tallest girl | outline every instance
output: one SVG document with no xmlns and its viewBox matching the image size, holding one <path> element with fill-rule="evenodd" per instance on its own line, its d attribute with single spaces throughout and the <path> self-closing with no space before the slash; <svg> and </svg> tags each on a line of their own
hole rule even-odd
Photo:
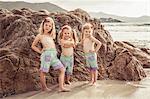
<svg viewBox="0 0 150 99">
<path fill-rule="evenodd" d="M 56 70 L 58 69 L 60 71 L 59 78 L 59 91 L 65 92 L 63 91 L 69 91 L 68 89 L 64 88 L 64 78 L 65 70 L 63 65 L 57 57 L 57 53 L 54 41 L 53 39 L 55 39 L 56 35 L 55 24 L 52 18 L 48 17 L 46 18 L 42 21 L 42 22 L 40 26 L 39 32 L 40 32 L 35 38 L 32 44 L 32 49 L 38 53 L 41 54 L 41 59 L 40 57 L 41 62 L 40 71 L 40 81 L 42 89 L 43 90 L 47 90 L 45 91 L 49 90 L 46 84 L 45 73 L 48 73 L 49 71 L 50 66 L 51 66 Z M 41 51 L 37 46 L 39 42 L 40 43 L 41 43 L 43 48 L 42 49 Z"/>
</svg>

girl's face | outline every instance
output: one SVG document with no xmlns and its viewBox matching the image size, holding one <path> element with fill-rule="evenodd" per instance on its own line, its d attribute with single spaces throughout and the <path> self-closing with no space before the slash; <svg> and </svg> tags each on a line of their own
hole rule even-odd
<svg viewBox="0 0 150 99">
<path fill-rule="evenodd" d="M 47 33 L 51 31 L 52 29 L 52 22 L 51 24 L 50 20 L 47 20 L 44 24 L 44 25 L 43 29 L 44 27 L 44 33 Z"/>
<path fill-rule="evenodd" d="M 87 37 L 92 35 L 92 30 L 90 29 L 84 29 L 84 35 Z"/>
<path fill-rule="evenodd" d="M 71 38 L 72 34 L 71 36 L 71 31 L 68 29 L 64 29 L 63 32 L 63 37 L 64 39 L 68 39 Z"/>
</svg>

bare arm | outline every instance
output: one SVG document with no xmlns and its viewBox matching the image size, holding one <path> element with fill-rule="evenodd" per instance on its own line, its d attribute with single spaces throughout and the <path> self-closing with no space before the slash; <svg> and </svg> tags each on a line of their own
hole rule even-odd
<svg viewBox="0 0 150 99">
<path fill-rule="evenodd" d="M 85 39 L 86 38 L 82 39 L 81 37 L 81 39 L 78 44 L 84 45 L 83 44 L 83 43 Z"/>
<path fill-rule="evenodd" d="M 53 33 L 52 38 L 55 39 L 56 37 L 56 33 Z"/>
<path fill-rule="evenodd" d="M 40 40 L 40 34 L 38 34 L 35 38 L 31 46 L 32 49 L 38 53 L 40 53 L 41 55 L 42 51 L 36 46 Z"/>
<path fill-rule="evenodd" d="M 96 43 L 97 45 L 95 49 L 95 52 L 98 52 L 99 48 L 100 50 L 101 45 L 102 45 L 100 41 L 95 38 L 95 37 L 92 36 L 90 37 L 92 41 Z"/>
<path fill-rule="evenodd" d="M 80 45 L 82 45 L 84 40 L 81 40 L 77 43 Z"/>
<path fill-rule="evenodd" d="M 74 41 L 68 41 L 66 42 L 65 40 L 61 39 L 61 43 L 60 41 L 62 47 L 63 46 L 65 48 L 74 47 Z"/>
</svg>

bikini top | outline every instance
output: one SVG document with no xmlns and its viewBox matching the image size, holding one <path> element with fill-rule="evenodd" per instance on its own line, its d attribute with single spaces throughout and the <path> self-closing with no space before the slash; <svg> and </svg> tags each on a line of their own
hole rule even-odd
<svg viewBox="0 0 150 99">
<path fill-rule="evenodd" d="M 54 42 L 52 37 L 44 36 L 43 37 L 41 41 L 42 45 L 45 46 L 50 46 L 54 45 Z"/>
</svg>

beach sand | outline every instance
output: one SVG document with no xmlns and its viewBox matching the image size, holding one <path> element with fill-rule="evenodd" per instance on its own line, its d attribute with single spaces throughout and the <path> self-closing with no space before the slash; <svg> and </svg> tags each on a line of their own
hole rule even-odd
<svg viewBox="0 0 150 99">
<path fill-rule="evenodd" d="M 150 95 L 149 93 L 150 91 L 150 69 L 145 69 L 145 72 L 146 70 L 148 76 L 144 79 L 142 81 L 136 82 L 121 81 L 113 80 L 101 80 L 97 82 L 97 85 L 93 86 L 88 85 L 85 81 L 83 82 L 75 82 L 70 86 L 65 86 L 71 88 L 71 92 L 58 92 L 58 87 L 57 85 L 52 87 L 52 91 L 48 92 L 38 91 L 34 91 L 22 94 L 12 96 L 4 98 L 7 99 L 149 99 Z"/>
</svg>

